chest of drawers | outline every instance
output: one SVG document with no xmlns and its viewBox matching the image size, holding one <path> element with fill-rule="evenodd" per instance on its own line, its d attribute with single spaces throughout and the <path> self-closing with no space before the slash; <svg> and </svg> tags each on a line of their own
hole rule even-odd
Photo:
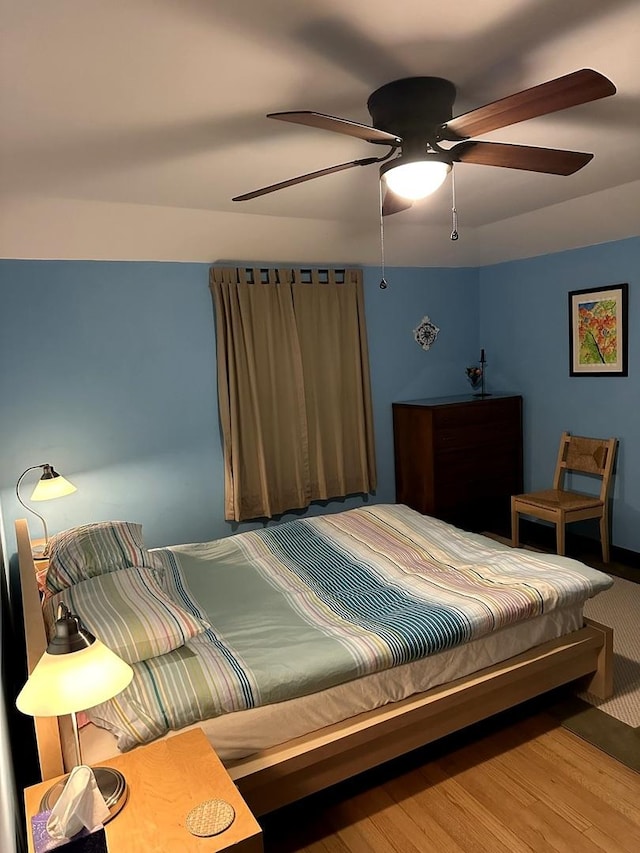
<svg viewBox="0 0 640 853">
<path fill-rule="evenodd" d="M 517 395 L 496 395 L 482 398 L 469 396 L 436 398 L 393 403 L 393 412 L 396 500 L 424 513 L 438 517 L 468 529 L 508 530 L 510 496 L 523 490 L 522 434 L 522 397 Z"/>
</svg>

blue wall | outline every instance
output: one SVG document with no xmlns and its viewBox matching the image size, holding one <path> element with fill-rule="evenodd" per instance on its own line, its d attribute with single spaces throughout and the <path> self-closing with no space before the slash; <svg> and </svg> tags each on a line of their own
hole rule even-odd
<svg viewBox="0 0 640 853">
<path fill-rule="evenodd" d="M 40 535 L 40 523 L 17 503 L 13 489 L 20 473 L 30 465 L 51 462 L 79 488 L 76 494 L 38 506 L 53 532 L 90 521 L 119 518 L 142 522 L 148 546 L 212 539 L 239 529 L 223 520 L 223 468 L 217 406 L 214 317 L 206 264 L 58 261 L 0 261 L 2 308 L 0 315 L 0 401 L 0 485 L 9 554 L 14 549 L 13 520 L 28 515 L 32 535 Z M 475 270 L 397 268 L 387 271 L 388 290 L 379 290 L 379 269 L 365 269 L 365 293 L 374 402 L 379 484 L 374 501 L 394 501 L 391 401 L 435 395 L 466 393 L 464 367 L 478 358 L 478 276 Z M 424 352 L 413 339 L 412 331 L 426 313 L 442 329 L 432 349 Z M 25 478 L 23 497 L 27 499 L 39 474 L 34 471 Z M 327 508 L 331 512 L 360 502 L 331 502 Z"/>
<path fill-rule="evenodd" d="M 560 433 L 565 430 L 584 435 L 619 437 L 617 472 L 614 483 L 612 542 L 621 547 L 640 552 L 640 326 L 640 237 L 488 267 L 479 270 L 480 339 L 487 352 L 487 377 L 490 384 L 521 389 L 524 399 L 525 489 L 549 488 L 552 479 Z M 569 377 L 568 291 L 616 284 L 629 283 L 629 377 Z M 584 528 L 583 533 L 597 536 L 596 522 L 594 527 Z"/>
<path fill-rule="evenodd" d="M 118 518 L 142 522 L 149 546 L 216 538 L 241 529 L 223 520 L 223 470 L 217 406 L 214 318 L 206 264 L 60 261 L 0 261 L 1 310 L 0 315 L 0 494 L 10 555 L 14 547 L 13 520 L 27 514 L 14 497 L 16 477 L 29 465 L 50 462 L 78 486 L 76 494 L 40 506 L 52 532 L 89 521 Z M 365 293 L 373 390 L 379 484 L 373 501 L 394 501 L 391 402 L 468 392 L 463 369 L 477 360 L 481 346 L 486 349 L 488 391 L 521 391 L 525 401 L 525 486 L 532 489 L 549 485 L 561 430 L 620 437 L 620 449 L 614 496 L 613 543 L 640 552 L 640 375 L 638 361 L 640 238 L 477 269 L 436 269 L 396 268 L 387 271 L 388 290 L 379 290 L 379 269 L 365 268 Z M 629 282 L 629 378 L 569 378 L 567 295 L 569 290 L 623 282 Z M 413 330 L 425 314 L 442 330 L 431 350 L 423 351 L 413 339 Z M 355 499 L 312 508 L 310 512 L 335 511 L 359 503 Z M 27 499 L 38 473 L 34 471 L 23 484 Z M 39 521 L 29 515 L 32 534 L 39 534 Z"/>
</svg>

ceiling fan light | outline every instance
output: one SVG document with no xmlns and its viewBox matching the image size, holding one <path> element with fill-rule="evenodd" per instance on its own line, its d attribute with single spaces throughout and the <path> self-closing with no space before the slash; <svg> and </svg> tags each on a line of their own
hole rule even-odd
<svg viewBox="0 0 640 853">
<path fill-rule="evenodd" d="M 385 164 L 386 168 L 383 174 L 389 189 L 395 194 L 407 199 L 418 200 L 426 197 L 434 192 L 441 186 L 451 169 L 451 164 L 440 160 L 431 159 L 400 163 L 394 167 L 393 163 Z"/>
</svg>

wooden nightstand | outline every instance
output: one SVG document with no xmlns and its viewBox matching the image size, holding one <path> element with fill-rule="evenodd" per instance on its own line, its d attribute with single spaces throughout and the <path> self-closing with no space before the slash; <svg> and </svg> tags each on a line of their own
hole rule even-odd
<svg viewBox="0 0 640 853">
<path fill-rule="evenodd" d="M 44 581 L 49 565 L 49 556 L 35 556 L 36 549 L 43 549 L 45 541 L 43 537 L 40 539 L 34 539 L 31 543 L 34 550 L 33 555 L 33 559 L 36 572 L 36 579 L 40 589 L 44 583 Z"/>
<path fill-rule="evenodd" d="M 193 851 L 204 853 L 220 853 L 227 850 L 236 853 L 263 853 L 262 831 L 201 729 L 194 729 L 101 762 L 104 766 L 113 766 L 124 774 L 129 787 L 128 800 L 122 810 L 105 826 L 109 853 L 155 853 Z M 191 809 L 204 801 L 217 798 L 229 802 L 235 810 L 235 819 L 229 828 L 217 835 L 203 838 L 192 835 L 184 824 Z M 49 780 L 27 788 L 24 793 L 28 827 L 29 853 L 33 853 L 29 818 L 38 811 L 40 800 L 54 780 Z"/>
</svg>

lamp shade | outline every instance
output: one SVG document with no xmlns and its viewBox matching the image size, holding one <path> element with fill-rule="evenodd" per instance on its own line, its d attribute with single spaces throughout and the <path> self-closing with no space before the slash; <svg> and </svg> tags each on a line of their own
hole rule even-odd
<svg viewBox="0 0 640 853">
<path fill-rule="evenodd" d="M 433 155 L 427 155 L 422 159 L 403 161 L 402 156 L 382 165 L 380 171 L 389 189 L 395 194 L 407 199 L 416 200 L 424 198 L 437 190 L 442 184 L 451 170 L 451 164 Z"/>
<path fill-rule="evenodd" d="M 90 647 L 65 655 L 52 655 L 45 651 L 17 698 L 16 703 L 19 710 L 32 716 L 59 716 L 87 709 L 107 700 L 121 692 L 130 682 L 133 676 L 133 669 L 100 641 L 96 640 Z"/>
<path fill-rule="evenodd" d="M 36 501 L 43 501 L 58 498 L 71 494 L 77 490 L 75 486 L 55 471 L 51 465 L 46 464 L 42 466 L 43 468 L 43 473 L 37 483 L 31 495 L 31 500 Z"/>
<path fill-rule="evenodd" d="M 133 676 L 133 668 L 82 627 L 78 618 L 70 613 L 65 605 L 60 605 L 61 614 L 55 624 L 56 633 L 17 697 L 16 704 L 19 710 L 32 716 L 61 716 L 90 708 L 115 696 L 129 684 Z"/>
</svg>

